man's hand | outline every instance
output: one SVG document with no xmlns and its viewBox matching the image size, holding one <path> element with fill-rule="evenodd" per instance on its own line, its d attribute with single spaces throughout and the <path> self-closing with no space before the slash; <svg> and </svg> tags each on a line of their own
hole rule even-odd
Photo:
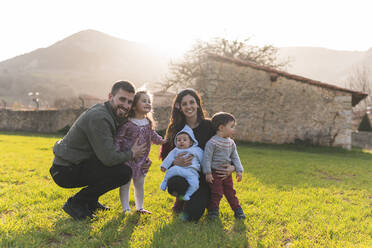
<svg viewBox="0 0 372 248">
<path fill-rule="evenodd" d="M 131 150 L 133 154 L 133 158 L 134 160 L 138 158 L 142 158 L 144 155 L 146 151 L 146 143 L 142 144 L 143 145 L 138 145 L 138 138 L 137 138 L 134 144 L 131 149 Z"/>
<path fill-rule="evenodd" d="M 148 157 L 145 162 L 142 166 L 141 168 L 144 173 L 147 173 L 152 163 L 152 162 Z"/>
<path fill-rule="evenodd" d="M 206 181 L 211 184 L 213 183 L 214 179 L 212 175 L 213 174 L 208 173 L 210 174 L 206 174 L 205 178 L 206 176 Z"/>
<path fill-rule="evenodd" d="M 161 167 L 161 171 L 164 172 L 167 170 L 163 167 Z"/>
<path fill-rule="evenodd" d="M 240 182 L 242 179 L 242 172 L 237 172 L 236 175 L 237 182 Z"/>
<path fill-rule="evenodd" d="M 235 171 L 235 167 L 229 164 L 223 164 L 225 165 L 221 165 L 221 169 L 219 169 L 215 171 L 219 178 L 221 178 L 223 180 L 225 179 L 232 174 L 233 171 Z"/>
<path fill-rule="evenodd" d="M 180 153 L 178 156 L 177 156 L 173 162 L 173 164 L 179 166 L 184 167 L 188 166 L 192 164 L 192 160 L 194 156 L 192 155 L 191 154 L 185 157 L 182 157 L 188 153 L 185 152 Z"/>
</svg>

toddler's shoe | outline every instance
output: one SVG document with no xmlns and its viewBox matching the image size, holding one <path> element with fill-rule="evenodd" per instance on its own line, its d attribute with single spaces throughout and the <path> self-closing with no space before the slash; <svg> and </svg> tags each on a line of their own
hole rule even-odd
<svg viewBox="0 0 372 248">
<path fill-rule="evenodd" d="M 217 209 L 211 209 L 213 210 L 208 210 L 207 218 L 213 220 L 211 219 L 215 219 L 219 218 L 219 210 Z"/>
<path fill-rule="evenodd" d="M 245 219 L 246 217 L 242 209 L 243 208 L 238 208 L 234 210 L 234 217 L 237 219 Z"/>
</svg>

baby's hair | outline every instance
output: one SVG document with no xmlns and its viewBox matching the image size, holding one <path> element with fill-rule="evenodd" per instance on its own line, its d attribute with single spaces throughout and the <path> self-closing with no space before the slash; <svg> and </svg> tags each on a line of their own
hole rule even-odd
<svg viewBox="0 0 372 248">
<path fill-rule="evenodd" d="M 213 115 L 211 120 L 212 124 L 216 131 L 217 131 L 220 125 L 221 125 L 225 126 L 228 122 L 233 121 L 235 122 L 236 121 L 234 116 L 232 114 L 225 112 L 219 112 Z"/>
<path fill-rule="evenodd" d="M 176 137 L 177 137 L 182 134 L 186 134 L 189 138 L 191 142 L 192 145 L 194 142 L 190 135 L 188 135 L 190 134 L 184 131 L 182 131 L 178 133 Z"/>
<path fill-rule="evenodd" d="M 133 101 L 131 109 L 129 110 L 128 117 L 134 117 L 135 115 L 134 107 L 135 107 L 139 100 L 141 95 L 149 95 L 150 99 L 152 99 L 152 95 L 146 91 L 138 91 L 135 95 Z M 154 130 L 155 128 L 155 122 L 153 118 L 152 111 L 145 115 L 146 119 L 149 121 L 151 129 Z"/>
</svg>

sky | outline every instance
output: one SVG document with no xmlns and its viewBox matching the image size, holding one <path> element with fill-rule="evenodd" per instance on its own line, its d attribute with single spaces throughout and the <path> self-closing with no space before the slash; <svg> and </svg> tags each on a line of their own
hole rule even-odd
<svg viewBox="0 0 372 248">
<path fill-rule="evenodd" d="M 56 42 L 82 30 L 92 29 L 126 40 L 143 43 L 165 51 L 170 54 L 180 55 L 192 46 L 195 40 L 208 40 L 214 37 L 222 37 L 230 39 L 243 39 L 250 38 L 249 42 L 254 45 L 273 45 L 277 47 L 300 46 L 322 47 L 337 50 L 365 51 L 372 47 L 372 37 L 371 26 L 372 20 L 370 0 L 313 0 L 309 1 L 299 0 L 227 0 L 223 1 L 215 0 L 148 0 L 116 0 L 59 0 L 0 0 L 0 61 L 44 47 L 48 47 Z"/>
</svg>

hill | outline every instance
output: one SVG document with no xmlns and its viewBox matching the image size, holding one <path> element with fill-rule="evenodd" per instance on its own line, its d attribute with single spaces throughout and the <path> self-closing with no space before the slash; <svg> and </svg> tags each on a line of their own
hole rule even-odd
<svg viewBox="0 0 372 248">
<path fill-rule="evenodd" d="M 53 106 L 54 101 L 59 98 L 68 98 L 82 94 L 94 96 L 105 99 L 113 82 L 124 79 L 134 82 L 138 87 L 146 83 L 150 88 L 154 89 L 164 77 L 168 71 L 168 66 L 170 59 L 169 54 L 162 53 L 142 44 L 120 39 L 94 30 L 85 30 L 72 35 L 48 47 L 40 49 L 0 62 L 0 100 L 5 100 L 10 107 L 15 101 L 28 105 L 33 101 L 27 96 L 27 92 L 40 92 L 41 106 Z M 367 51 L 340 51 L 323 48 L 305 47 L 284 47 L 279 49 L 279 59 L 290 58 L 291 62 L 287 70 L 288 72 L 324 82 L 344 87 L 346 79 L 355 66 L 366 65 L 372 74 L 372 48 Z"/>
<path fill-rule="evenodd" d="M 372 74 L 372 48 L 367 51 L 340 51 L 323 48 L 307 47 L 284 47 L 279 49 L 279 59 L 290 58 L 290 66 L 286 69 L 291 73 L 296 74 L 313 79 L 333 84 L 344 87 L 348 76 L 354 69 L 355 67 L 366 66 L 369 68 Z"/>
<path fill-rule="evenodd" d="M 153 84 L 159 81 L 166 72 L 168 67 L 168 57 L 142 44 L 119 39 L 94 30 L 85 30 L 70 36 L 46 48 L 41 48 L 29 53 L 15 57 L 0 63 L 0 97 L 8 101 L 17 100 L 21 102 L 28 102 L 27 93 L 31 91 L 40 93 L 40 98 L 45 104 L 52 104 L 54 99 L 58 98 L 75 96 L 79 94 L 86 94 L 106 98 L 109 90 L 114 81 L 122 79 L 129 80 L 139 86 L 145 83 Z"/>
</svg>

